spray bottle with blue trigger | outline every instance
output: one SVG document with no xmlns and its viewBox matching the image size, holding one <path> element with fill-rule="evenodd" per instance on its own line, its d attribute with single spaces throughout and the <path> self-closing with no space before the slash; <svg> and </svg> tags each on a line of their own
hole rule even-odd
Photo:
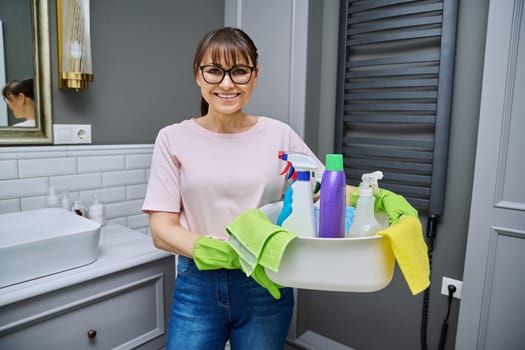
<svg viewBox="0 0 525 350">
<path fill-rule="evenodd" d="M 313 195 L 312 186 L 310 180 L 311 172 L 317 170 L 317 164 L 311 157 L 306 154 L 297 152 L 288 152 L 280 151 L 279 158 L 288 163 L 281 174 L 288 172 L 288 178 L 292 178 L 292 182 L 285 195 L 284 200 L 283 208 L 277 220 L 277 224 L 290 231 L 305 237 L 316 237 L 316 228 L 313 203 Z"/>
</svg>

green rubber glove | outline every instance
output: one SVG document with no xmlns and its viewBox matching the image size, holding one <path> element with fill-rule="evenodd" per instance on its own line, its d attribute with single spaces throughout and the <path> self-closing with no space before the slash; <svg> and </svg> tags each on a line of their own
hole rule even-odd
<svg viewBox="0 0 525 350">
<path fill-rule="evenodd" d="M 278 289 L 282 287 L 271 280 L 270 280 L 265 271 L 263 266 L 257 265 L 254 270 L 251 276 L 260 286 L 267 289 L 274 299 L 280 299 L 281 295 L 280 290 Z"/>
<path fill-rule="evenodd" d="M 402 196 L 388 190 L 380 189 L 379 194 L 374 193 L 375 201 L 374 209 L 376 212 L 383 211 L 388 215 L 390 225 L 397 223 L 400 217 L 406 215 L 418 218 L 418 213 L 416 209 L 410 205 L 408 201 Z M 357 188 L 350 193 L 350 201 L 352 206 L 356 207 L 359 196 L 359 188 Z"/>
<path fill-rule="evenodd" d="M 214 270 L 223 268 L 228 269 L 240 269 L 241 267 L 238 254 L 225 242 L 220 240 L 202 236 L 198 238 L 195 244 L 193 252 L 193 258 L 196 265 L 199 270 Z M 269 293 L 276 299 L 280 299 L 281 295 L 279 289 L 281 287 L 269 279 L 262 265 L 257 265 L 254 270 L 251 276 L 259 285 L 268 290 Z"/>
<path fill-rule="evenodd" d="M 195 244 L 193 252 L 193 258 L 196 265 L 199 270 L 214 270 L 223 268 L 228 269 L 240 269 L 240 263 L 238 254 L 225 242 L 220 240 L 202 236 L 198 238 Z"/>
</svg>

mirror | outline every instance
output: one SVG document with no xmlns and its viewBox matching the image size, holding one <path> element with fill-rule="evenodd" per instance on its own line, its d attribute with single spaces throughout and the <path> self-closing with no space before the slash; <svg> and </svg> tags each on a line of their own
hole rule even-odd
<svg viewBox="0 0 525 350">
<path fill-rule="evenodd" d="M 17 145 L 48 144 L 52 144 L 52 123 L 51 80 L 50 33 L 48 0 L 30 0 L 30 5 L 29 10 L 30 23 L 32 23 L 33 45 L 32 44 L 33 52 L 27 54 L 32 54 L 33 58 L 35 119 L 36 123 L 35 127 L 14 127 L 5 122 L 0 127 L 0 145 Z M 6 37 L 9 33 L 4 24 L 2 41 L 0 39 L 0 54 L 7 55 L 3 52 L 5 45 Z M 14 79 L 19 80 L 26 78 L 28 76 L 20 77 L 10 76 L 9 71 L 5 71 L 5 62 L 1 68 L 5 73 L 6 82 Z M 3 8 L 1 13 L 8 13 L 12 14 L 17 11 Z M 9 3 L 18 3 L 19 0 L 2 2 L 8 6 Z M 6 104 L 2 100 L 0 108 L 5 108 Z"/>
</svg>

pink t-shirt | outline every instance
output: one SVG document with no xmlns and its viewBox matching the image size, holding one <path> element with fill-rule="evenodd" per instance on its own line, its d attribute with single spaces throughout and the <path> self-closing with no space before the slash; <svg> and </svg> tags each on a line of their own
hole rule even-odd
<svg viewBox="0 0 525 350">
<path fill-rule="evenodd" d="M 317 161 L 319 174 L 324 171 L 324 166 L 303 141 L 287 124 L 267 117 L 258 117 L 257 123 L 247 131 L 231 134 L 217 133 L 202 127 L 192 119 L 168 126 L 160 130 L 155 143 L 149 180 L 143 208 L 144 212 L 160 211 L 180 213 L 180 222 L 182 226 L 193 232 L 205 235 L 209 234 L 227 237 L 226 226 L 237 216 L 247 210 L 260 207 L 265 204 L 281 200 L 286 183 L 286 177 L 280 174 L 286 163 L 277 157 L 280 150 L 307 153 Z"/>
</svg>

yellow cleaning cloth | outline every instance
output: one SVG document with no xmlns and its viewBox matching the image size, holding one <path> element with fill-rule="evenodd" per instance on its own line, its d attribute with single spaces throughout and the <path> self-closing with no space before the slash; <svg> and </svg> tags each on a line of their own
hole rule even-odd
<svg viewBox="0 0 525 350">
<path fill-rule="evenodd" d="M 394 256 L 413 295 L 415 295 L 424 290 L 430 285 L 430 271 L 427 246 L 423 238 L 421 224 L 419 220 L 411 216 L 403 216 L 397 223 L 384 230 L 377 233 L 377 235 L 381 235 L 389 238 Z"/>
</svg>

